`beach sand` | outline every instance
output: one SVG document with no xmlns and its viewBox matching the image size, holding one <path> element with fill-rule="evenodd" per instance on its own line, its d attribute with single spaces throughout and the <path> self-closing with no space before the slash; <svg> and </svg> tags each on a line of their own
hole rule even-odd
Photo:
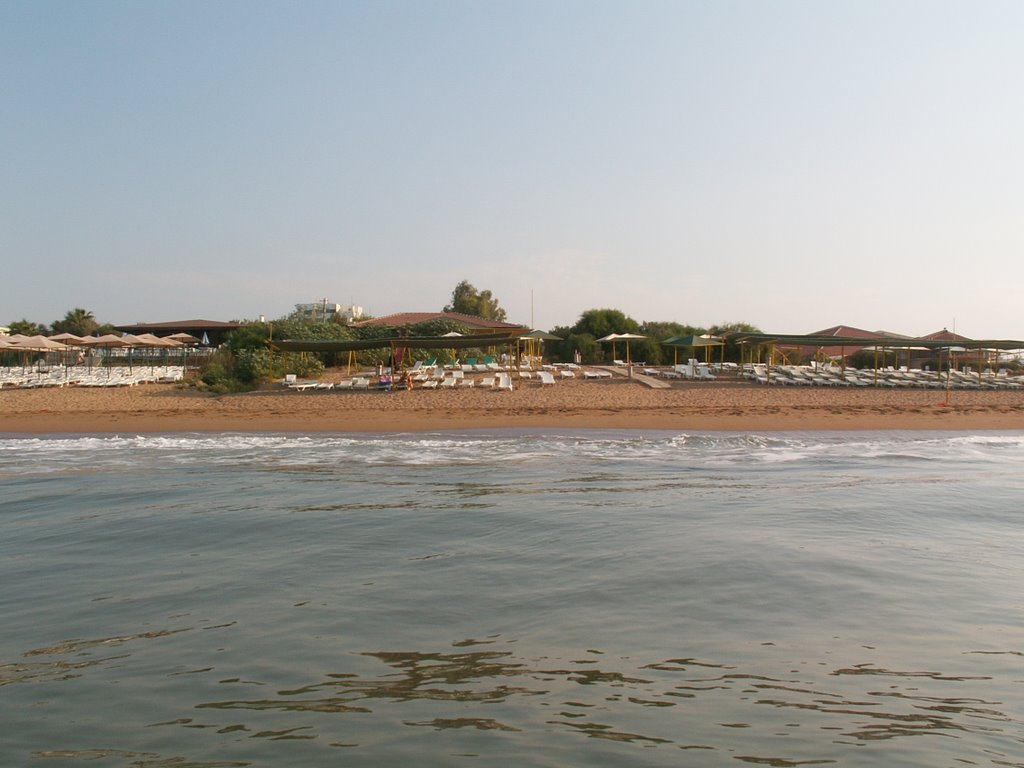
<svg viewBox="0 0 1024 768">
<path fill-rule="evenodd" d="M 942 390 L 851 388 L 780 388 L 738 383 L 694 382 L 657 390 L 623 377 L 599 380 L 566 379 L 545 387 L 534 381 L 517 381 L 514 392 L 470 389 L 363 392 L 328 390 L 291 391 L 280 387 L 267 391 L 217 396 L 173 385 L 147 385 L 112 389 L 74 388 L 0 390 L 0 433 L 298 432 L 396 432 L 520 428 L 564 428 L 774 431 L 781 430 L 1009 430 L 1024 429 L 1024 391 Z"/>
</svg>

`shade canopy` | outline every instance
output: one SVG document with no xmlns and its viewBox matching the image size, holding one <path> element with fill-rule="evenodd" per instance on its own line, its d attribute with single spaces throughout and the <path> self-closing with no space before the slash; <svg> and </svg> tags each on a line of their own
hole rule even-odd
<svg viewBox="0 0 1024 768">
<path fill-rule="evenodd" d="M 519 337 L 522 340 L 561 341 L 563 338 L 542 330 L 531 330 L 530 332 Z"/>
<path fill-rule="evenodd" d="M 662 345 L 678 347 L 695 347 L 718 346 L 725 344 L 720 338 L 712 336 L 692 335 L 686 336 L 674 336 L 660 342 Z"/>
<path fill-rule="evenodd" d="M 442 349 L 487 347 L 515 343 L 516 337 L 505 333 L 500 334 L 477 334 L 466 336 L 435 336 L 425 337 L 397 336 L 372 339 L 332 340 L 276 340 L 270 343 L 273 347 L 282 351 L 299 352 L 334 352 L 357 351 L 385 348 Z"/>
</svg>

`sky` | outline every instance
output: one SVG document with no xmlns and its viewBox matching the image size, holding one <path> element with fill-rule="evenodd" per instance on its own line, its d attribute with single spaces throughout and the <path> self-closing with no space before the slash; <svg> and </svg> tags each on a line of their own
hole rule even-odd
<svg viewBox="0 0 1024 768">
<path fill-rule="evenodd" d="M 314 300 L 359 305 L 372 315 L 442 309 L 461 279 L 492 292 L 513 322 L 544 329 L 573 325 L 587 308 L 617 308 L 638 321 L 672 321 L 701 327 L 742 321 L 772 333 L 808 333 L 838 324 L 919 336 L 946 327 L 973 338 L 1024 338 L 1024 95 L 1023 3 L 1013 0 L 628 0 L 390 1 L 0 0 L 0 324 L 24 318 L 48 325 L 78 306 L 111 323 L 278 318 Z"/>
</svg>

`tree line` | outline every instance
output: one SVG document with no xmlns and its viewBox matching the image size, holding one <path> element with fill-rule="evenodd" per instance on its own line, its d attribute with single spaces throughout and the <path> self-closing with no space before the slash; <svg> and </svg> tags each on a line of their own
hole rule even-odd
<svg viewBox="0 0 1024 768">
<path fill-rule="evenodd" d="M 10 333 L 28 336 L 42 335 L 46 336 L 64 333 L 70 333 L 82 337 L 116 332 L 112 324 L 98 322 L 93 312 L 83 308 L 75 308 L 68 311 L 63 318 L 52 322 L 49 326 L 25 319 L 13 321 L 9 324 Z"/>
<path fill-rule="evenodd" d="M 224 346 L 207 359 L 203 377 L 210 386 L 226 391 L 249 388 L 259 382 L 292 373 L 305 377 L 317 376 L 326 366 L 344 364 L 349 361 L 331 353 L 273 353 L 270 343 L 275 339 L 312 340 L 364 340 L 397 336 L 440 336 L 451 332 L 466 334 L 470 329 L 458 320 L 443 318 L 397 328 L 375 325 L 350 326 L 337 318 L 312 320 L 296 312 L 268 322 L 246 321 L 229 335 Z M 652 365 L 671 363 L 675 352 L 659 343 L 668 337 L 705 334 L 720 335 L 731 331 L 758 332 L 756 326 L 743 322 L 703 327 L 665 321 L 637 321 L 615 308 L 595 308 L 584 311 L 572 326 L 559 326 L 549 330 L 561 340 L 544 342 L 544 355 L 547 360 L 558 362 L 608 363 L 613 359 L 612 346 L 596 340 L 613 333 L 633 333 L 646 337 L 630 342 L 631 360 Z M 99 335 L 116 331 L 111 324 L 99 322 L 92 311 L 75 307 L 48 327 L 25 319 L 10 323 L 11 332 L 25 335 L 70 333 L 80 336 Z M 490 290 L 479 290 L 465 279 L 455 286 L 450 300 L 440 311 L 506 322 L 506 312 Z M 387 364 L 388 348 L 358 352 L 355 361 L 360 366 Z M 727 345 L 725 359 L 738 359 L 738 352 Z M 433 352 L 409 350 L 414 357 L 434 356 Z M 466 356 L 483 355 L 487 350 L 462 350 Z"/>
</svg>

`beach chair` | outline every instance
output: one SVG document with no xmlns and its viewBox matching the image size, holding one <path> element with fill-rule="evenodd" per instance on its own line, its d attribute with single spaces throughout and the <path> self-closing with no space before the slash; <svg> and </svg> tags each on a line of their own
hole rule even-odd
<svg viewBox="0 0 1024 768">
<path fill-rule="evenodd" d="M 717 378 L 706 365 L 699 365 L 696 370 L 694 378 L 700 380 L 714 380 Z"/>
<path fill-rule="evenodd" d="M 539 379 L 542 386 L 555 384 L 556 380 L 551 372 L 542 370 L 537 373 Z"/>
<path fill-rule="evenodd" d="M 512 391 L 513 387 L 511 374 L 507 372 L 500 372 L 497 377 L 497 390 L 503 390 Z"/>
</svg>

